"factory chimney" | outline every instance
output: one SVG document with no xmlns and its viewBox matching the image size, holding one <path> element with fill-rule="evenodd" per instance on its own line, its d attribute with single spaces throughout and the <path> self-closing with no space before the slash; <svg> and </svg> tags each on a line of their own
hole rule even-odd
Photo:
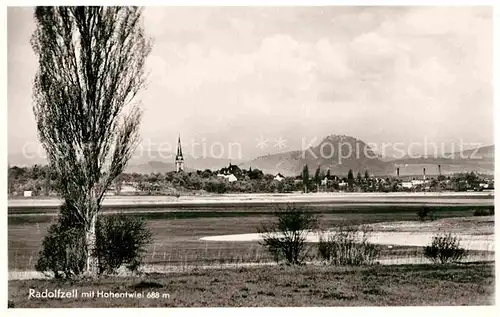
<svg viewBox="0 0 500 317">
<path fill-rule="evenodd" d="M 398 179 L 400 175 L 400 169 L 401 168 L 397 167 L 397 175 Z"/>
<path fill-rule="evenodd" d="M 426 170 L 424 166 L 423 171 L 423 179 L 425 182 L 426 178 Z"/>
<path fill-rule="evenodd" d="M 441 166 L 439 163 L 438 168 L 438 175 L 441 176 Z"/>
</svg>

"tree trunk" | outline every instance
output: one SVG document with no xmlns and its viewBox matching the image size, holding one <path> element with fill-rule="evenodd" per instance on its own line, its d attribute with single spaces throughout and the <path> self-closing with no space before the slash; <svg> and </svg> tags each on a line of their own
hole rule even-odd
<svg viewBox="0 0 500 317">
<path fill-rule="evenodd" d="M 97 216 L 95 213 L 91 218 L 89 222 L 85 227 L 85 229 L 86 263 L 84 275 L 93 277 L 97 276 L 98 272 L 98 260 L 96 256 L 94 251 L 96 247 L 96 224 Z"/>
</svg>

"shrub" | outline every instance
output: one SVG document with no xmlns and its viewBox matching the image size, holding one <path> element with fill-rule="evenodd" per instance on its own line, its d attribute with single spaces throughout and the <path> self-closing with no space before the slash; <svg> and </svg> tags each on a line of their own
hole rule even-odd
<svg viewBox="0 0 500 317">
<path fill-rule="evenodd" d="M 98 221 L 96 229 L 97 233 L 96 246 L 96 253 L 99 263 L 99 274 L 106 273 L 110 274 L 115 273 L 118 268 L 124 265 L 131 271 L 136 271 L 142 262 L 142 258 L 145 252 L 145 246 L 151 242 L 152 233 L 147 229 L 144 219 L 128 216 L 121 214 L 117 214 L 104 217 Z"/>
<path fill-rule="evenodd" d="M 477 209 L 475 210 L 473 215 L 476 216 L 490 216 L 494 215 L 494 206 L 491 206 L 487 209 Z"/>
<path fill-rule="evenodd" d="M 275 213 L 276 221 L 271 223 L 261 225 L 257 230 L 262 235 L 263 239 L 261 243 L 274 258 L 278 262 L 284 259 L 287 264 L 302 264 L 308 252 L 306 241 L 307 235 L 317 228 L 318 222 L 318 218 L 313 214 L 306 212 L 301 209 L 288 205 L 284 211 L 279 210 Z"/>
<path fill-rule="evenodd" d="M 42 242 L 42 246 L 37 263 L 35 267 L 37 271 L 44 272 L 52 272 L 56 278 L 66 277 L 67 278 L 80 275 L 84 270 L 86 258 L 84 250 L 85 246 L 83 224 L 77 220 L 71 208 L 67 204 L 63 204 L 60 209 L 60 214 L 56 222 L 49 227 L 48 232 Z"/>
<path fill-rule="evenodd" d="M 206 190 L 207 192 L 216 193 L 226 193 L 227 191 L 227 187 L 225 181 L 221 180 L 211 180 L 205 183 L 204 182 L 203 189 Z"/>
<path fill-rule="evenodd" d="M 48 232 L 42 243 L 42 247 L 36 267 L 37 271 L 43 272 L 52 271 L 56 278 L 78 276 L 84 271 L 86 257 L 83 251 L 85 246 L 84 239 L 84 233 L 82 229 L 78 228 L 67 228 L 58 222 L 49 227 Z"/>
<path fill-rule="evenodd" d="M 99 274 L 108 273 L 114 273 L 122 264 L 134 272 L 140 266 L 146 244 L 150 242 L 151 234 L 144 221 L 134 217 L 119 214 L 115 215 L 98 217 L 96 228 L 96 247 L 95 254 L 98 259 Z M 52 272 L 56 278 L 69 278 L 78 276 L 84 271 L 86 260 L 83 224 L 76 217 L 76 213 L 65 203 L 61 208 L 57 221 L 49 227 L 47 235 L 43 239 L 42 246 L 36 266 L 36 270 L 42 272 Z"/>
<path fill-rule="evenodd" d="M 431 244 L 424 248 L 424 256 L 430 260 L 435 263 L 439 263 L 443 264 L 452 262 L 456 262 L 462 260 L 466 255 L 466 250 L 460 247 L 460 240 L 456 237 L 450 233 L 441 235 L 434 236 Z"/>
<path fill-rule="evenodd" d="M 431 220 L 431 221 L 435 220 L 435 215 L 431 208 L 427 206 L 423 206 L 417 213 L 417 215 L 420 221 Z"/>
<path fill-rule="evenodd" d="M 321 236 L 318 245 L 318 253 L 321 259 L 333 265 L 362 265 L 373 264 L 378 255 L 380 250 L 376 246 L 368 241 L 368 232 L 366 228 L 352 227 L 348 227 L 346 228 L 340 227 L 336 232 L 327 236 L 328 237 Z"/>
</svg>

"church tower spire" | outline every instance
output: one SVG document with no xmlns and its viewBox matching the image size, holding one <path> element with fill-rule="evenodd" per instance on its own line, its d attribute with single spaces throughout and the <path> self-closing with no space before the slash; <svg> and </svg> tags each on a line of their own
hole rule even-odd
<svg viewBox="0 0 500 317">
<path fill-rule="evenodd" d="M 183 157 L 181 144 L 180 135 L 178 137 L 178 141 L 176 157 L 175 158 L 176 172 L 179 172 L 184 170 L 184 161 Z"/>
</svg>

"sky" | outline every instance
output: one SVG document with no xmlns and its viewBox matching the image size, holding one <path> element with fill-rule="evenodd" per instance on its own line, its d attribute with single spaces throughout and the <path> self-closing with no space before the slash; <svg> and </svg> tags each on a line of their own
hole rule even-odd
<svg viewBox="0 0 500 317">
<path fill-rule="evenodd" d="M 487 7 L 252 7 L 219 8 L 189 7 L 147 7 L 144 12 L 144 26 L 146 33 L 153 38 L 154 45 L 147 61 L 148 87 L 138 95 L 144 113 L 140 131 L 143 146 L 174 150 L 179 133 L 186 150 L 199 156 L 203 148 L 213 152 L 215 148 L 222 149 L 220 155 L 225 157 L 231 144 L 239 144 L 241 158 L 246 159 L 275 152 L 299 149 L 332 134 L 351 135 L 371 144 L 394 143 L 430 143 L 450 145 L 461 142 L 485 145 L 493 145 L 493 89 L 492 85 L 493 43 L 492 9 Z M 29 42 L 34 26 L 33 9 L 8 7 L 8 153 L 19 153 L 37 145 L 36 127 L 32 109 L 32 83 L 38 64 Z"/>
</svg>

